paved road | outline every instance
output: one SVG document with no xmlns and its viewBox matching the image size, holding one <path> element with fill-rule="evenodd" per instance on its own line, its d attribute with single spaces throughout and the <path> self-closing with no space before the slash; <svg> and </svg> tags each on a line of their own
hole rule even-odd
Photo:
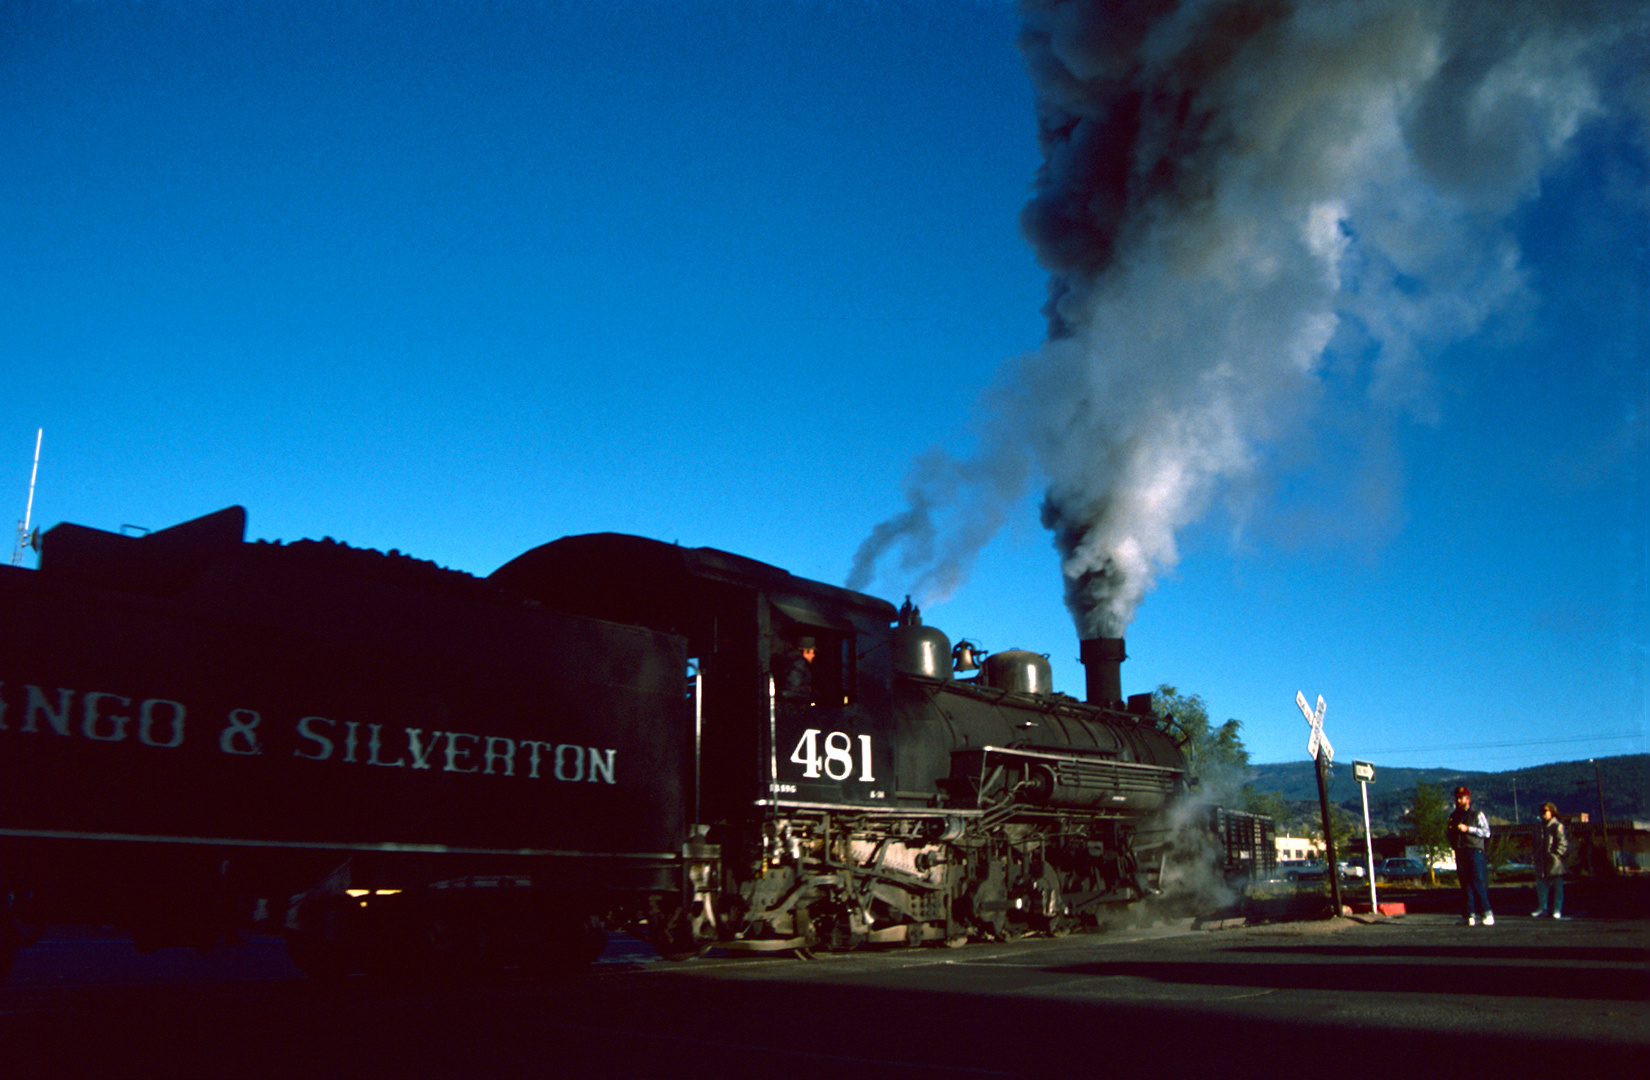
<svg viewBox="0 0 1650 1080">
<path fill-rule="evenodd" d="M 25 955 L 0 997 L 0 1076 L 330 1077 L 565 1076 L 973 1077 L 1248 1076 L 1413 1076 L 1638 1075 L 1650 1057 L 1645 921 L 1600 917 L 1557 923 L 1504 914 L 1495 928 L 1459 928 L 1451 915 L 1420 914 L 1382 922 L 1305 922 L 1207 931 L 1181 923 L 1009 945 L 852 954 L 815 960 L 710 958 L 670 965 L 616 948 L 591 974 L 565 979 L 407 985 L 356 978 L 329 985 L 297 977 L 271 940 L 204 957 L 174 950 L 139 959 L 123 943 L 63 937 Z"/>
</svg>

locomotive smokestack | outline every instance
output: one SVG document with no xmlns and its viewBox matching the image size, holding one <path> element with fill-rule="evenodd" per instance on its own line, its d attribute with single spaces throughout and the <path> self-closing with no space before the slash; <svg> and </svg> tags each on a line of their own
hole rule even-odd
<svg viewBox="0 0 1650 1080">
<path fill-rule="evenodd" d="M 1099 637 L 1084 639 L 1080 643 L 1080 659 L 1086 670 L 1086 700 L 1091 704 L 1116 707 L 1121 707 L 1124 701 L 1121 687 L 1120 664 L 1126 659 L 1125 642 L 1122 637 Z"/>
</svg>

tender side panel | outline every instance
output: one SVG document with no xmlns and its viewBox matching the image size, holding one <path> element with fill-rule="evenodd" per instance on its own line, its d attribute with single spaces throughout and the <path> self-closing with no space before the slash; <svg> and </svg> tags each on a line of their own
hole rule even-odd
<svg viewBox="0 0 1650 1080">
<path fill-rule="evenodd" d="M 375 856 L 398 855 L 435 879 L 458 872 L 521 872 L 580 862 L 620 883 L 659 884 L 684 835 L 682 786 L 689 747 L 681 642 L 676 638 L 491 599 L 437 593 L 284 565 L 279 550 L 247 546 L 217 560 L 179 594 L 157 597 L 99 591 L 9 567 L 0 584 L 0 830 L 14 850 L 39 851 L 41 842 L 108 841 L 315 854 L 314 866 L 347 853 L 373 867 Z"/>
</svg>

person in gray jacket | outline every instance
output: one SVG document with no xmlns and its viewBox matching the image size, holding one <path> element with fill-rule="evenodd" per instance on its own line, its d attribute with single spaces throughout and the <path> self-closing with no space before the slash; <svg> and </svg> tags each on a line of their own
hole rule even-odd
<svg viewBox="0 0 1650 1080">
<path fill-rule="evenodd" d="M 1448 837 L 1455 854 L 1457 876 L 1462 890 L 1464 906 L 1463 925 L 1476 926 L 1481 916 L 1483 926 L 1493 926 L 1495 919 L 1488 900 L 1486 846 L 1490 831 L 1487 817 L 1480 811 L 1471 810 L 1471 791 L 1462 785 L 1454 790 L 1456 806 L 1448 821 Z"/>
<path fill-rule="evenodd" d="M 1540 806 L 1542 825 L 1537 842 L 1535 856 L 1537 875 L 1536 882 L 1537 910 L 1532 913 L 1532 917 L 1562 918 L 1564 857 L 1568 850 L 1567 834 L 1564 825 L 1558 818 L 1555 805 L 1549 802 Z"/>
</svg>

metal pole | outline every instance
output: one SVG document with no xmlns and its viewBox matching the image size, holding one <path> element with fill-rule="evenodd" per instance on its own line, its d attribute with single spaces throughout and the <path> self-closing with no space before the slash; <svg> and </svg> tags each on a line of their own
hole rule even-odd
<svg viewBox="0 0 1650 1080">
<path fill-rule="evenodd" d="M 1373 847 L 1367 793 L 1368 781 L 1360 781 L 1366 841 L 1366 871 L 1368 875 L 1372 914 L 1379 914 L 1373 858 Z"/>
<path fill-rule="evenodd" d="M 1599 826 L 1601 834 L 1601 846 L 1605 862 L 1605 875 L 1614 875 L 1616 868 L 1610 848 L 1601 775 L 1601 769 L 1596 759 L 1588 759 L 1594 764 L 1599 806 Z"/>
<path fill-rule="evenodd" d="M 692 682 L 694 721 L 694 815 L 691 824 L 696 825 L 703 821 L 702 810 L 702 730 L 703 718 L 702 695 L 703 675 L 697 664 L 695 663 Z"/>
<path fill-rule="evenodd" d="M 1327 795 L 1327 763 L 1321 746 L 1315 756 L 1316 770 L 1320 799 L 1320 807 L 1326 852 L 1328 861 L 1327 874 L 1330 884 L 1333 909 L 1332 917 L 1339 917 L 1342 912 L 1342 900 L 1340 891 L 1337 858 L 1332 830 L 1329 803 Z"/>
<path fill-rule="evenodd" d="M 25 517 L 19 524 L 17 540 L 11 565 L 20 566 L 23 560 L 23 548 L 28 542 L 28 536 L 32 519 L 32 504 L 35 492 L 43 428 L 39 428 L 37 432 Z"/>
</svg>

